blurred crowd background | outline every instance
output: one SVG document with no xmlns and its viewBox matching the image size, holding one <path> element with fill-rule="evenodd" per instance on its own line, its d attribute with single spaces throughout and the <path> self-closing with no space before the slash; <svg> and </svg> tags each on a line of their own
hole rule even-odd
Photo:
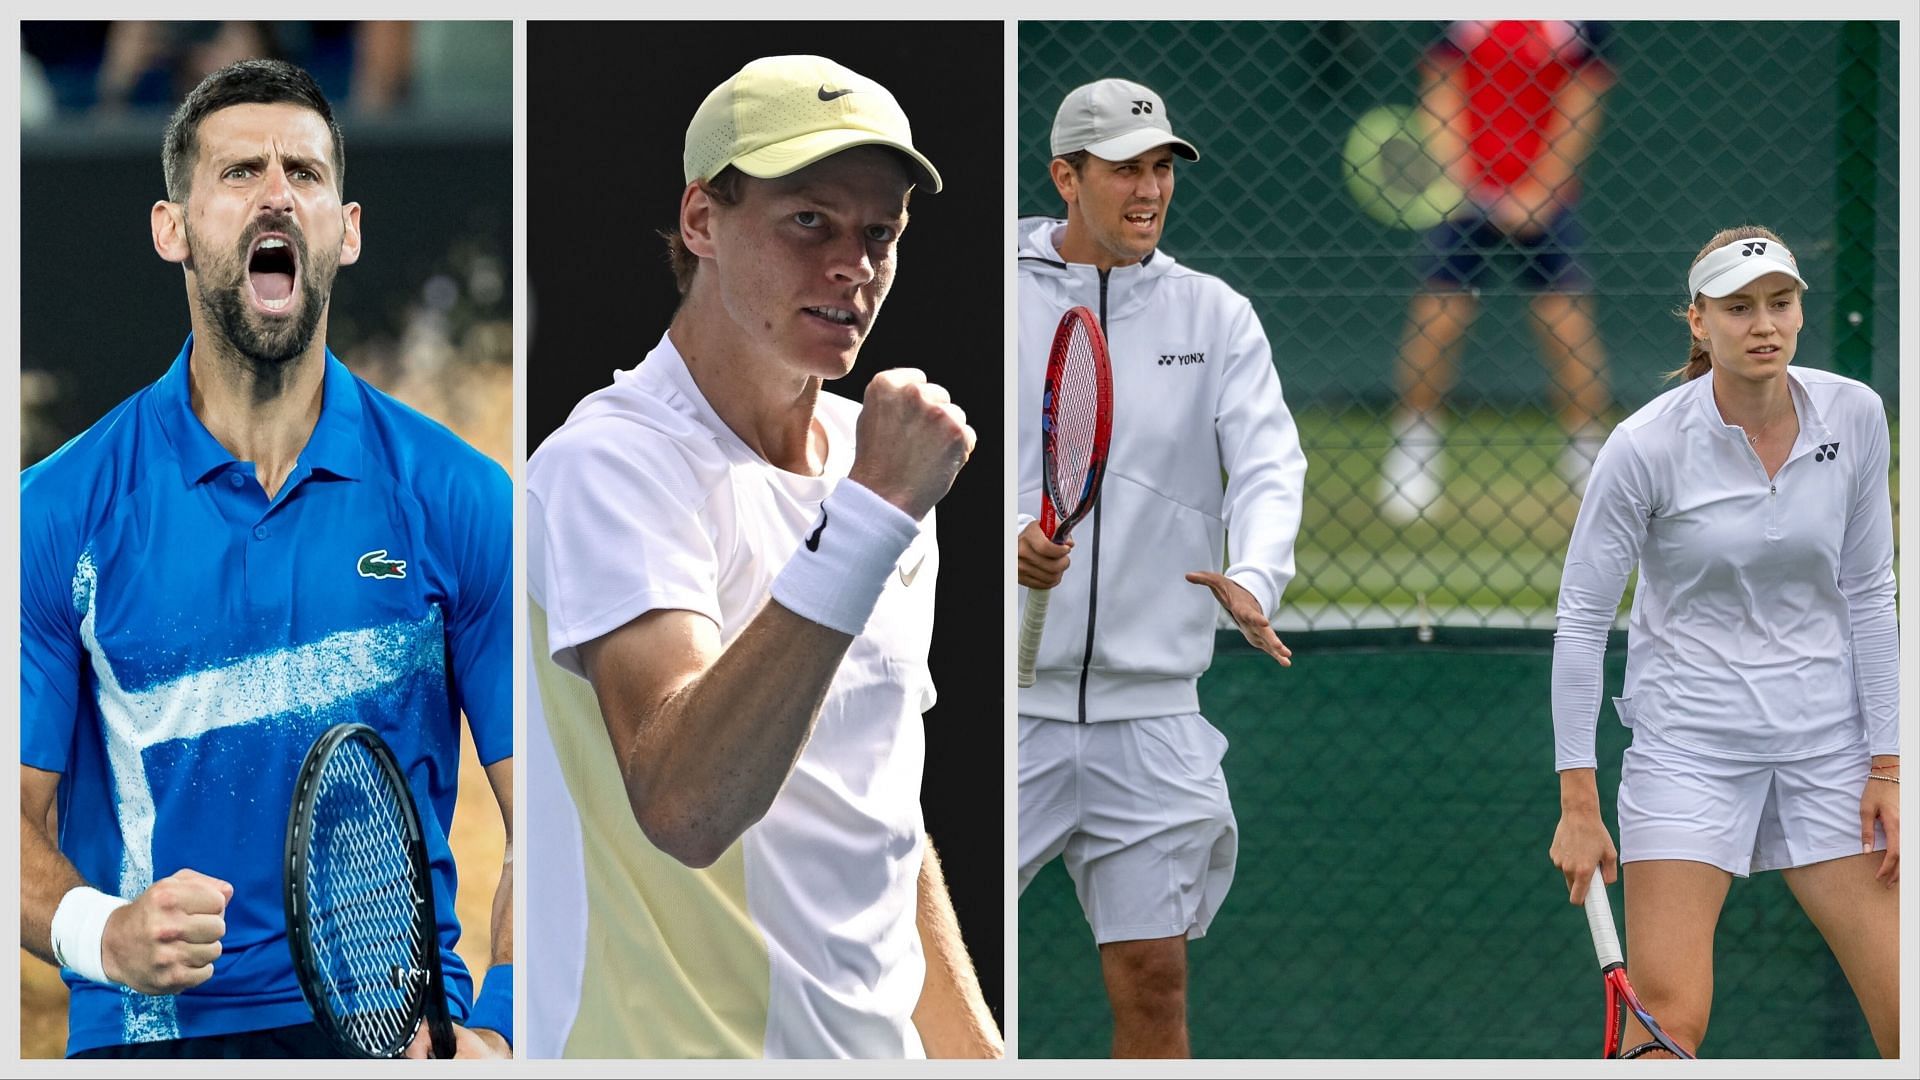
<svg viewBox="0 0 1920 1080">
<path fill-rule="evenodd" d="M 167 369 L 190 330 L 181 270 L 153 254 L 148 207 L 165 196 L 160 156 L 163 129 L 175 105 L 204 75 L 243 58 L 276 57 L 304 66 L 321 83 L 343 132 L 347 161 L 345 199 L 363 203 L 364 254 L 335 280 L 328 344 L 355 373 L 443 423 L 504 466 L 512 465 L 512 33 L 508 22 L 23 22 L 21 26 L 21 336 L 22 466 L 36 462 Z M 453 839 L 460 875 L 461 954 L 477 973 L 487 968 L 489 911 L 505 841 L 497 806 L 466 738 Z M 21 950 L 21 1054 L 28 1058 L 64 1055 L 66 992 L 55 970 Z"/>
</svg>

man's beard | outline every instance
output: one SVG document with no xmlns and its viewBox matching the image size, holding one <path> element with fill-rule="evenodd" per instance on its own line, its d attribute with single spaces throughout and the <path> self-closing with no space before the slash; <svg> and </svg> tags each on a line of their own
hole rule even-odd
<svg viewBox="0 0 1920 1080">
<path fill-rule="evenodd" d="M 303 234 L 289 217 L 258 220 L 240 236 L 236 253 L 228 257 L 213 255 L 210 245 L 202 245 L 188 228 L 188 241 L 197 265 L 197 290 L 202 307 L 225 346 L 223 351 L 249 362 L 257 374 L 277 373 L 289 362 L 304 354 L 311 344 L 325 310 L 330 288 L 338 267 L 337 256 L 325 262 L 312 258 Z M 248 253 L 256 236 L 269 230 L 283 233 L 297 254 L 300 286 L 299 310 L 291 318 L 271 319 L 252 310 L 249 301 Z"/>
</svg>

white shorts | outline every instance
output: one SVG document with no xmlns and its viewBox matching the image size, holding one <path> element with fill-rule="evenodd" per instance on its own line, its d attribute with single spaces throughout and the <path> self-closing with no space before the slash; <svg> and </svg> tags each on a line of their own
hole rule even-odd
<svg viewBox="0 0 1920 1080">
<path fill-rule="evenodd" d="M 1621 862 L 1680 859 L 1707 863 L 1744 878 L 1753 872 L 1804 866 L 1861 853 L 1859 808 L 1871 761 L 1865 744 L 1816 758 L 1786 762 L 1752 762 L 1716 758 L 1675 746 L 1644 726 L 1635 726 L 1633 741 L 1624 754 L 1618 800 Z M 1885 838 L 1876 825 L 1876 848 L 1885 849 Z"/>
<path fill-rule="evenodd" d="M 1204 935 L 1230 886 L 1237 856 L 1237 830 L 1221 765 L 1228 740 L 1196 712 L 1178 716 L 1081 724 L 1021 715 L 1019 739 L 1019 842 L 1021 890 L 1055 856 L 1062 855 L 1097 943 Z"/>
</svg>

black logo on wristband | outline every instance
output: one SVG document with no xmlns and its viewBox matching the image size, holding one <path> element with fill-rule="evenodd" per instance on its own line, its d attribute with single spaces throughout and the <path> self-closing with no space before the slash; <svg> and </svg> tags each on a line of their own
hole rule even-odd
<svg viewBox="0 0 1920 1080">
<path fill-rule="evenodd" d="M 821 522 L 813 532 L 804 542 L 807 549 L 811 552 L 817 552 L 821 535 L 827 524 L 828 516 L 823 506 Z"/>
</svg>

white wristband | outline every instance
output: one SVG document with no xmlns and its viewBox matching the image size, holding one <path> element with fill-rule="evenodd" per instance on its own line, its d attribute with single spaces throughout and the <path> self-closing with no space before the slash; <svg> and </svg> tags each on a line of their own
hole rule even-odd
<svg viewBox="0 0 1920 1080">
<path fill-rule="evenodd" d="M 918 524 L 906 513 L 851 479 L 843 479 L 823 502 L 821 516 L 771 586 L 772 598 L 798 615 L 842 633 L 860 635 L 898 559 L 918 534 Z"/>
<path fill-rule="evenodd" d="M 79 886 L 67 891 L 57 907 L 50 926 L 54 955 L 60 964 L 86 979 L 100 984 L 115 985 L 105 974 L 102 955 L 104 930 L 110 914 L 130 902 L 87 886 Z"/>
</svg>

